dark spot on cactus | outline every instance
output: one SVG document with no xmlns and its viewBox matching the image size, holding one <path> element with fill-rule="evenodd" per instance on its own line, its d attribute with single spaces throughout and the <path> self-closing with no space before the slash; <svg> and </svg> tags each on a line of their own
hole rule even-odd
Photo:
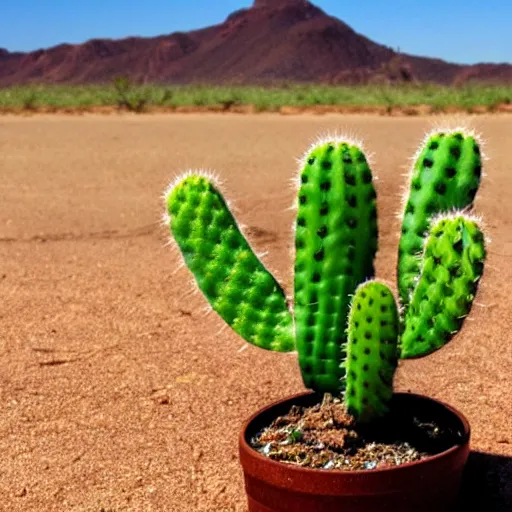
<svg viewBox="0 0 512 512">
<path fill-rule="evenodd" d="M 418 342 L 422 342 L 425 341 L 423 336 L 420 334 L 418 334 L 416 338 L 416 339 Z"/>
<path fill-rule="evenodd" d="M 439 143 L 438 142 L 434 140 L 435 141 L 431 141 L 428 147 L 429 147 L 430 150 L 434 150 L 438 149 L 439 145 Z"/>
<path fill-rule="evenodd" d="M 369 403 L 369 401 L 367 397 L 363 397 L 362 402 L 366 407 Z"/>
<path fill-rule="evenodd" d="M 437 238 L 440 238 L 444 233 L 444 231 L 442 230 L 440 230 L 438 231 L 433 235 Z"/>
<path fill-rule="evenodd" d="M 484 265 L 483 261 L 476 261 L 472 263 L 475 269 L 475 271 L 479 276 L 482 275 L 484 267 Z"/>
<path fill-rule="evenodd" d="M 307 199 L 305 195 L 300 195 L 299 198 L 299 203 L 303 205 L 304 204 L 306 204 L 307 200 Z"/>
<path fill-rule="evenodd" d="M 439 138 L 444 138 L 446 134 L 444 132 L 440 132 L 437 134 Z"/>
<path fill-rule="evenodd" d="M 463 243 L 462 239 L 460 240 L 459 240 L 453 244 L 453 249 L 459 254 L 461 254 L 463 250 Z"/>
<path fill-rule="evenodd" d="M 445 169 L 445 173 L 447 177 L 451 179 L 452 178 L 456 175 L 456 169 L 452 167 L 448 167 Z"/>
<path fill-rule="evenodd" d="M 314 315 L 309 315 L 307 318 L 307 324 L 310 328 L 311 327 L 315 326 L 315 319 Z"/>
<path fill-rule="evenodd" d="M 371 349 L 368 347 L 367 346 L 364 350 L 364 354 L 366 355 L 370 355 L 371 353 Z M 365 336 L 366 338 L 366 333 Z"/>
<path fill-rule="evenodd" d="M 432 168 L 434 164 L 434 162 L 431 158 L 425 157 L 423 161 L 423 166 L 426 168 Z"/>
<path fill-rule="evenodd" d="M 313 302 L 308 305 L 309 307 L 310 312 L 314 313 L 318 312 L 319 308 L 319 306 L 318 302 Z"/>
<path fill-rule="evenodd" d="M 310 362 L 306 362 L 302 364 L 302 368 L 304 372 L 304 373 L 308 374 L 312 373 L 312 366 Z"/>
<path fill-rule="evenodd" d="M 349 246 L 347 250 L 347 259 L 352 262 L 355 260 L 356 253 L 355 248 L 356 247 L 350 246 Z"/>
<path fill-rule="evenodd" d="M 370 386 L 368 381 L 364 381 L 363 383 L 363 387 L 366 389 L 369 389 Z"/>
<path fill-rule="evenodd" d="M 478 144 L 476 142 L 473 147 L 473 150 L 475 154 L 480 155 L 480 148 Z"/>
<path fill-rule="evenodd" d="M 368 372 L 369 370 L 369 365 L 367 364 L 365 364 L 362 369 L 363 369 L 364 372 Z"/>
<path fill-rule="evenodd" d="M 305 338 L 306 342 L 310 343 L 314 341 L 315 335 L 314 337 L 314 332 L 310 331 L 308 331 L 305 336 Z"/>
<path fill-rule="evenodd" d="M 349 266 L 350 267 L 346 267 L 344 271 L 344 274 L 351 277 L 352 275 L 353 277 L 354 273 L 353 268 Z"/>
<path fill-rule="evenodd" d="M 407 204 L 405 212 L 407 214 L 413 214 L 415 210 L 414 205 L 409 201 Z"/>
<path fill-rule="evenodd" d="M 469 198 L 473 199 L 476 195 L 478 189 L 477 188 L 473 188 L 469 190 L 468 194 Z"/>
<path fill-rule="evenodd" d="M 458 132 L 453 135 L 453 136 L 456 140 L 461 141 L 465 140 L 464 139 L 464 135 L 462 133 Z"/>
<path fill-rule="evenodd" d="M 436 192 L 440 195 L 444 195 L 446 192 L 446 188 L 447 190 L 446 184 L 442 182 L 438 183 L 437 183 L 434 188 Z"/>
<path fill-rule="evenodd" d="M 436 206 L 434 202 L 428 202 L 425 206 L 425 211 L 427 214 L 431 214 L 435 212 L 436 210 Z"/>
<path fill-rule="evenodd" d="M 304 184 L 308 183 L 308 179 L 309 180 L 307 175 L 306 174 L 302 174 L 301 177 L 301 182 Z"/>
<path fill-rule="evenodd" d="M 323 226 L 318 229 L 317 233 L 320 238 L 324 238 L 326 237 L 328 233 L 328 229 L 327 226 Z"/>
<path fill-rule="evenodd" d="M 355 362 L 357 362 L 358 358 L 356 354 L 352 354 L 351 359 Z"/>
<path fill-rule="evenodd" d="M 408 231 L 406 227 L 404 225 L 401 229 L 401 233 L 405 235 L 405 233 L 406 235 Z"/>
<path fill-rule="evenodd" d="M 369 340 L 373 337 L 372 336 L 370 331 L 366 331 L 364 335 L 367 340 Z M 366 354 L 366 350 L 365 348 L 365 352 Z"/>
<path fill-rule="evenodd" d="M 356 396 L 356 392 L 354 388 L 351 388 L 349 393 L 350 395 L 350 396 L 354 397 Z M 356 412 L 354 408 L 352 406 L 349 410 L 349 414 L 350 414 L 354 415 Z"/>
<path fill-rule="evenodd" d="M 370 170 L 369 169 L 365 169 L 363 172 L 362 177 L 363 183 L 368 184 L 372 182 L 372 174 Z"/>
<path fill-rule="evenodd" d="M 368 201 L 371 202 L 371 201 L 376 199 L 376 192 L 374 188 L 372 188 L 368 194 Z"/>
<path fill-rule="evenodd" d="M 480 244 L 484 241 L 484 237 L 482 232 L 481 231 L 477 231 L 473 234 L 472 238 L 475 243 Z"/>
<path fill-rule="evenodd" d="M 351 156 L 350 153 L 347 152 L 343 154 L 342 159 L 344 163 L 348 164 L 352 164 L 353 161 Z"/>
<path fill-rule="evenodd" d="M 364 300 L 365 299 L 367 295 L 365 291 L 363 291 L 361 292 L 361 296 Z"/>
<path fill-rule="evenodd" d="M 412 185 L 413 189 L 417 191 L 421 190 L 421 180 L 419 179 L 415 179 L 414 181 L 413 179 Z"/>
<path fill-rule="evenodd" d="M 380 326 L 383 328 L 388 326 L 388 322 L 384 320 L 381 320 L 380 322 Z"/>
<path fill-rule="evenodd" d="M 333 151 L 334 151 L 334 146 L 331 144 L 329 144 L 327 148 L 327 152 L 329 152 L 329 153 Z"/>
<path fill-rule="evenodd" d="M 426 322 L 428 327 L 431 328 L 433 328 L 435 324 L 435 317 L 429 317 Z"/>
<path fill-rule="evenodd" d="M 302 217 L 299 217 L 297 220 L 297 225 L 303 227 L 307 226 L 306 225 L 306 219 Z"/>
<path fill-rule="evenodd" d="M 356 179 L 354 174 L 347 172 L 345 172 L 344 179 L 346 184 L 348 185 L 355 186 L 356 184 Z"/>
<path fill-rule="evenodd" d="M 434 264 L 437 265 L 441 265 L 442 259 L 443 258 L 439 257 L 433 256 Z"/>
<path fill-rule="evenodd" d="M 325 253 L 324 249 L 323 248 L 319 250 L 314 254 L 314 259 L 317 261 L 321 261 L 324 259 Z"/>
<path fill-rule="evenodd" d="M 320 209 L 320 212 L 319 212 L 321 216 L 325 216 L 328 214 L 329 210 L 328 204 L 325 202 L 323 202 Z"/>
<path fill-rule="evenodd" d="M 353 208 L 357 207 L 357 199 L 356 195 L 352 194 L 349 194 L 347 197 L 347 202 L 349 206 Z"/>
<path fill-rule="evenodd" d="M 308 160 L 308 164 L 311 165 L 313 165 L 315 163 L 316 159 L 315 157 L 310 157 Z"/>
<path fill-rule="evenodd" d="M 359 327 L 359 323 L 360 322 L 356 321 L 354 323 L 355 328 L 358 328 Z"/>
<path fill-rule="evenodd" d="M 359 312 L 362 308 L 360 303 L 357 303 L 356 308 Z"/>
<path fill-rule="evenodd" d="M 330 181 L 326 181 L 322 183 L 321 182 L 320 189 L 324 191 L 329 191 L 331 187 L 331 183 Z"/>
<path fill-rule="evenodd" d="M 321 277 L 320 273 L 316 272 L 312 274 L 312 281 L 313 283 L 317 283 L 320 282 L 321 278 Z"/>
<path fill-rule="evenodd" d="M 353 229 L 353 228 L 357 227 L 357 219 L 354 217 L 348 217 L 346 221 L 347 224 L 349 228 Z"/>
<path fill-rule="evenodd" d="M 328 160 L 324 160 L 322 163 L 322 167 L 324 170 L 328 170 L 332 169 L 332 162 Z"/>
<path fill-rule="evenodd" d="M 366 322 L 368 323 L 372 323 L 373 321 L 373 317 L 369 316 L 367 317 L 366 318 Z"/>
<path fill-rule="evenodd" d="M 369 305 L 372 306 L 374 302 L 374 299 L 372 298 L 370 298 L 368 302 Z"/>
<path fill-rule="evenodd" d="M 383 305 L 380 306 L 380 309 L 382 313 L 384 313 L 388 311 L 388 306 L 383 304 Z"/>
<path fill-rule="evenodd" d="M 305 247 L 305 243 L 304 240 L 300 239 L 296 239 L 295 241 L 295 245 L 297 249 L 301 249 Z"/>
<path fill-rule="evenodd" d="M 456 159 L 459 159 L 461 155 L 461 151 L 459 146 L 454 146 L 450 148 L 450 152 L 452 156 Z"/>
<path fill-rule="evenodd" d="M 351 370 L 349 373 L 350 377 L 354 380 L 358 379 L 357 378 L 357 375 L 355 371 Z"/>
<path fill-rule="evenodd" d="M 460 277 L 462 274 L 462 270 L 460 265 L 458 264 L 456 264 L 449 269 L 450 276 L 453 278 Z"/>
</svg>

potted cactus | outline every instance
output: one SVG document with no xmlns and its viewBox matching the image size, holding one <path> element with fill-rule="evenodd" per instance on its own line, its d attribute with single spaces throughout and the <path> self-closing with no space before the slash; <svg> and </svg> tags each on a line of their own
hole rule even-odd
<svg viewBox="0 0 512 512">
<path fill-rule="evenodd" d="M 168 225 L 186 263 L 213 309 L 244 339 L 260 348 L 281 352 L 296 351 L 303 380 L 308 391 L 277 402 L 255 413 L 243 427 L 240 438 L 240 458 L 251 512 L 320 511 L 432 511 L 453 510 L 469 448 L 469 426 L 462 414 L 444 403 L 417 394 L 393 392 L 393 377 L 400 359 L 424 357 L 446 345 L 460 329 L 471 308 L 484 267 L 485 243 L 478 219 L 469 215 L 482 175 L 480 144 L 472 133 L 458 130 L 430 133 L 416 155 L 403 214 L 397 269 L 398 301 L 387 284 L 374 278 L 374 259 L 378 245 L 376 196 L 371 169 L 361 145 L 338 137 L 321 140 L 308 150 L 302 162 L 298 181 L 293 306 L 289 307 L 283 289 L 260 261 L 241 232 L 217 185 L 206 175 L 192 172 L 180 179 L 165 192 Z"/>
</svg>

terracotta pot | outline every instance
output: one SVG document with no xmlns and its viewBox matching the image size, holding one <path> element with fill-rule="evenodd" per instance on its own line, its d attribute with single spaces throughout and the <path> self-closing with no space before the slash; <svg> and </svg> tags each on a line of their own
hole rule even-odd
<svg viewBox="0 0 512 512">
<path fill-rule="evenodd" d="M 309 406 L 319 403 L 320 396 L 307 392 L 284 399 L 260 410 L 247 421 L 240 435 L 240 460 L 243 468 L 250 512 L 444 512 L 453 511 L 457 500 L 464 466 L 469 454 L 470 427 L 463 415 L 448 405 L 427 397 L 405 393 L 398 393 L 393 396 L 391 407 L 392 414 L 396 419 L 416 417 L 424 422 L 435 421 L 441 428 L 448 429 L 456 434 L 457 442 L 440 453 L 427 459 L 391 468 L 360 471 L 347 471 L 304 468 L 271 460 L 250 447 L 249 440 L 277 417 L 287 413 L 292 405 Z"/>
</svg>

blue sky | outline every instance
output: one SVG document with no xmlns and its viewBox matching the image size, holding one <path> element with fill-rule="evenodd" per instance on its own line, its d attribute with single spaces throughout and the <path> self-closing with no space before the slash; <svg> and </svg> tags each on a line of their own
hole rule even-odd
<svg viewBox="0 0 512 512">
<path fill-rule="evenodd" d="M 392 0 L 315 0 L 315 4 L 349 24 L 357 31 L 378 42 L 409 53 L 436 57 L 463 63 L 472 63 L 484 61 L 501 62 L 512 62 L 512 0 Z M 252 0 L 146 0 L 142 1 L 124 0 L 18 0 L 5 2 L 0 14 L 0 46 L 13 51 L 26 51 L 55 45 L 62 42 L 79 43 L 95 37 L 118 38 L 132 35 L 151 36 L 202 27 L 220 22 L 232 11 L 252 5 Z"/>
</svg>

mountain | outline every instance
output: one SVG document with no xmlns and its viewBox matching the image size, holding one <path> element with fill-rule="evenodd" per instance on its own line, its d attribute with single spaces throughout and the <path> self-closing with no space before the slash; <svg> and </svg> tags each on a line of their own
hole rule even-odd
<svg viewBox="0 0 512 512">
<path fill-rule="evenodd" d="M 257 84 L 283 82 L 361 83 L 403 81 L 426 81 L 444 84 L 465 83 L 469 81 L 512 82 L 512 64 L 497 64 L 459 65 L 439 60 L 398 53 L 359 34 L 342 21 L 330 16 L 307 0 L 255 0 L 253 7 L 233 12 L 222 24 L 185 33 L 179 32 L 152 38 L 129 37 L 121 40 L 97 39 L 78 45 L 64 44 L 27 53 L 12 53 L 0 48 L 0 86 L 30 83 L 94 83 L 109 82 L 116 76 L 125 75 L 136 81 L 183 84 L 188 83 L 214 83 Z"/>
</svg>

